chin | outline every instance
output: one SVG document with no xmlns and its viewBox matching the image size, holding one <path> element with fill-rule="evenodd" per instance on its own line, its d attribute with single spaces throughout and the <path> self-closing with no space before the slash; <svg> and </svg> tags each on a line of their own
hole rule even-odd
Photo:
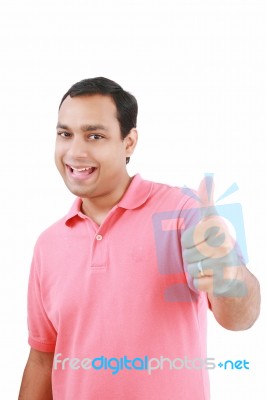
<svg viewBox="0 0 266 400">
<path fill-rule="evenodd" d="M 74 195 L 78 197 L 89 197 L 92 191 L 89 191 L 88 188 L 75 187 L 67 182 L 65 182 L 66 186 L 70 192 Z"/>
</svg>

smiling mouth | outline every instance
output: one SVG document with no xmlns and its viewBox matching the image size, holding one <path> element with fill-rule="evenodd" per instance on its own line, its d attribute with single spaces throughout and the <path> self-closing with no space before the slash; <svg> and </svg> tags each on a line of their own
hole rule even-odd
<svg viewBox="0 0 266 400">
<path fill-rule="evenodd" d="M 96 169 L 96 167 L 92 167 L 74 168 L 73 166 L 69 165 L 66 164 L 66 165 L 72 176 L 83 177 L 91 175 Z"/>
</svg>

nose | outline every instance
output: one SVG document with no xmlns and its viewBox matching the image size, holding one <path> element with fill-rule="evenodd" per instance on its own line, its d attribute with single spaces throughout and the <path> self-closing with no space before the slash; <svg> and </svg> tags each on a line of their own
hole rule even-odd
<svg viewBox="0 0 266 400">
<path fill-rule="evenodd" d="M 71 142 L 68 153 L 71 158 L 74 159 L 84 158 L 88 158 L 88 147 L 86 143 L 83 138 L 78 136 L 79 135 L 75 135 Z"/>
</svg>

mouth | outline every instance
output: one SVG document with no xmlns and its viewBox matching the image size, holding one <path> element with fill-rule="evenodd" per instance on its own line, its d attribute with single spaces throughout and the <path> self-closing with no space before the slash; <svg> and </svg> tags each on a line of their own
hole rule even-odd
<svg viewBox="0 0 266 400">
<path fill-rule="evenodd" d="M 95 167 L 90 166 L 84 167 L 74 166 L 66 164 L 67 170 L 71 177 L 79 179 L 84 179 L 92 175 L 97 168 Z"/>
</svg>

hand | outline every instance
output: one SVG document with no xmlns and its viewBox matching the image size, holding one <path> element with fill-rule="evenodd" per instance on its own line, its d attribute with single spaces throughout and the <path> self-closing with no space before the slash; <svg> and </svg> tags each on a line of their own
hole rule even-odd
<svg viewBox="0 0 266 400">
<path fill-rule="evenodd" d="M 236 250 L 237 246 L 235 241 L 231 236 L 228 228 L 223 218 L 219 216 L 215 208 L 213 197 L 214 188 L 212 176 L 206 176 L 202 181 L 199 187 L 198 194 L 200 202 L 201 219 L 196 226 L 193 226 L 184 231 L 182 238 L 183 256 L 187 266 L 188 273 L 192 276 L 194 285 L 197 289 L 217 296 L 234 297 L 244 296 L 245 288 L 241 280 L 242 272 L 241 262 Z"/>
</svg>

